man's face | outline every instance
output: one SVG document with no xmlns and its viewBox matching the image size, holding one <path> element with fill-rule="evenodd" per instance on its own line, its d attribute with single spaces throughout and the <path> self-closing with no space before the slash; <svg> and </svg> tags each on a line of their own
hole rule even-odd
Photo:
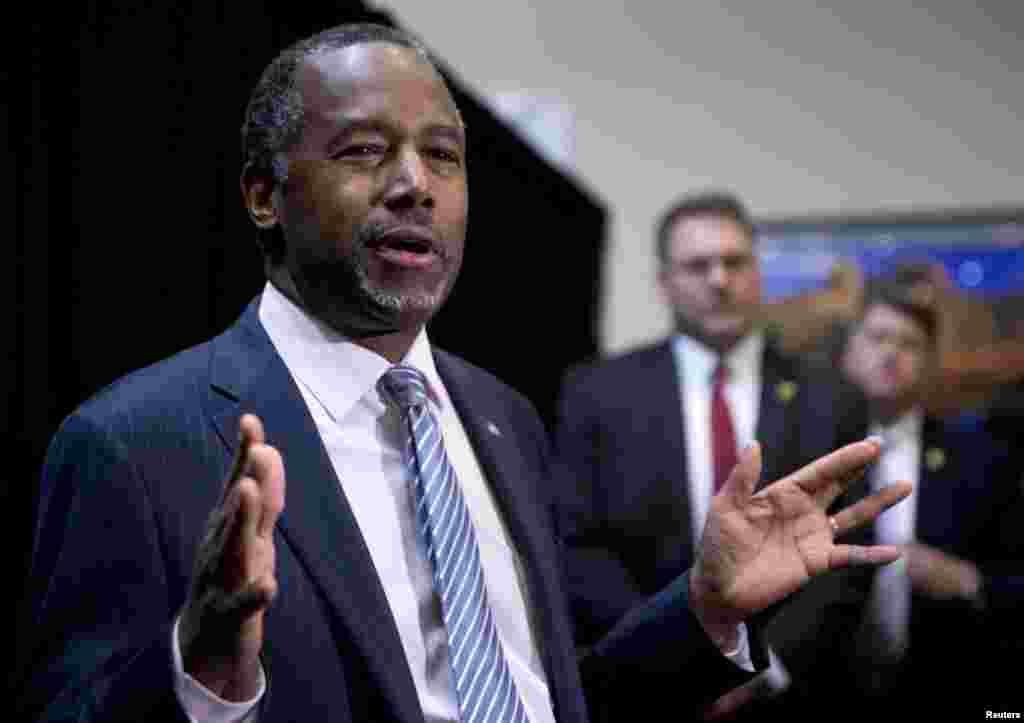
<svg viewBox="0 0 1024 723">
<path fill-rule="evenodd" d="M 927 333 L 923 326 L 898 308 L 877 302 L 867 309 L 862 320 L 851 336 L 843 359 L 844 371 L 863 391 L 866 397 L 874 404 L 888 408 L 894 413 L 900 413 L 917 403 L 930 366 L 932 351 Z"/>
<path fill-rule="evenodd" d="M 384 43 L 366 43 L 324 53 L 306 61 L 297 73 L 304 104 L 305 129 L 302 139 L 287 152 L 288 181 L 274 193 L 274 207 L 286 241 L 285 264 L 304 303 L 315 314 L 348 335 L 363 336 L 418 328 L 436 312 L 447 296 L 462 264 L 468 200 L 463 125 L 448 91 L 437 73 L 411 49 Z"/>
<path fill-rule="evenodd" d="M 660 286 L 674 314 L 677 330 L 693 337 L 719 351 L 726 351 L 750 331 L 760 302 L 761 293 L 759 265 L 753 250 L 753 241 L 743 226 L 727 218 L 707 215 L 680 219 L 670 228 L 667 246 L 667 257 L 659 275 Z"/>
</svg>

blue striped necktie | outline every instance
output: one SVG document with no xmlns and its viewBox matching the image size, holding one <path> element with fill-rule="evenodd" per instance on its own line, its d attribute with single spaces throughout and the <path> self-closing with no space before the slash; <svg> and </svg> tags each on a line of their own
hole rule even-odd
<svg viewBox="0 0 1024 723">
<path fill-rule="evenodd" d="M 432 567 L 435 588 L 441 600 L 443 618 L 447 633 L 450 665 L 459 705 L 461 723 L 529 723 L 504 653 L 487 599 L 477 542 L 469 512 L 444 447 L 440 426 L 427 404 L 426 381 L 421 372 L 411 366 L 399 365 L 393 367 L 380 378 L 379 390 L 398 407 L 410 434 L 403 456 L 415 485 L 417 527 Z"/>
</svg>

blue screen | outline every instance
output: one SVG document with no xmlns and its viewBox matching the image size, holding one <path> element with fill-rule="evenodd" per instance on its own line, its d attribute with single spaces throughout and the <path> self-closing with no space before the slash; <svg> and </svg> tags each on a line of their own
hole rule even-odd
<svg viewBox="0 0 1024 723">
<path fill-rule="evenodd" d="M 865 275 L 872 276 L 891 270 L 899 263 L 929 261 L 941 264 L 951 281 L 966 292 L 993 297 L 1024 292 L 1024 222 L 978 222 L 972 223 L 876 223 L 767 224 L 759 227 L 758 247 L 762 265 L 764 292 L 767 299 L 782 297 L 823 287 L 834 264 L 843 260 L 856 263 Z"/>
</svg>

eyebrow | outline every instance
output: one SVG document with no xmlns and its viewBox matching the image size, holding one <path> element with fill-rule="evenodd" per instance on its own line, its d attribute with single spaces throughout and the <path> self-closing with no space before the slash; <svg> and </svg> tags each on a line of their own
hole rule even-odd
<svg viewBox="0 0 1024 723">
<path fill-rule="evenodd" d="M 445 137 L 461 145 L 465 143 L 465 130 L 463 126 L 450 124 L 432 124 L 425 129 L 425 135 Z"/>
</svg>

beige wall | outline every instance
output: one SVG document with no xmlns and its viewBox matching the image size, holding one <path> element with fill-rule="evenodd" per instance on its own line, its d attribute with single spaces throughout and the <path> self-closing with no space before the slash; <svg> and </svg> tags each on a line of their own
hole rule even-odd
<svg viewBox="0 0 1024 723">
<path fill-rule="evenodd" d="M 601 327 L 605 349 L 614 351 L 661 335 L 669 321 L 655 291 L 651 231 L 654 218 L 674 195 L 708 185 L 733 188 L 758 216 L 869 211 L 1024 203 L 1024 3 L 1010 0 L 792 0 L 701 2 L 645 0 L 522 0 L 518 2 L 389 0 L 379 3 L 420 36 L 480 95 L 518 89 L 563 99 L 575 110 L 575 162 L 580 181 L 607 204 L 612 212 Z"/>
</svg>

